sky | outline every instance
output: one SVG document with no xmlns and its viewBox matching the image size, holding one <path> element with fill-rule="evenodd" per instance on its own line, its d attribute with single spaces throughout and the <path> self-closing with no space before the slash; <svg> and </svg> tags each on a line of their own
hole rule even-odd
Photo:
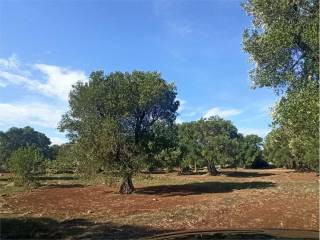
<svg viewBox="0 0 320 240">
<path fill-rule="evenodd" d="M 53 143 L 59 144 L 67 141 L 65 134 L 58 131 L 57 126 L 62 114 L 68 110 L 68 95 L 72 84 L 78 81 L 88 81 L 88 75 L 94 70 L 104 70 L 106 74 L 115 71 L 128 71 L 139 70 L 160 72 L 163 78 L 176 84 L 180 103 L 176 122 L 186 122 L 216 115 L 232 121 L 242 134 L 257 134 L 263 137 L 269 132 L 271 123 L 270 110 L 277 99 L 272 89 L 252 89 L 248 71 L 254 66 L 248 55 L 242 49 L 242 34 L 244 29 L 251 26 L 251 20 L 241 7 L 241 1 L 235 0 L 100 0 L 27 0 L 23 1 L 13 0 L 1 0 L 0 5 L 0 131 L 5 131 L 14 126 L 20 127 L 29 126 L 46 134 Z"/>
</svg>

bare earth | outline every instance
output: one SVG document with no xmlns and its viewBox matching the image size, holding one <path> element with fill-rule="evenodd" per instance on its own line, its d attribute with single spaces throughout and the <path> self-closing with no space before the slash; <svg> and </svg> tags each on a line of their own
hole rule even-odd
<svg viewBox="0 0 320 240">
<path fill-rule="evenodd" d="M 123 238 L 147 236 L 170 231 L 209 229 L 254 229 L 269 228 L 318 230 L 319 226 L 319 185 L 318 178 L 315 173 L 300 173 L 282 169 L 258 170 L 229 169 L 223 170 L 221 176 L 209 176 L 204 174 L 184 175 L 179 177 L 176 173 L 164 174 L 155 174 L 137 177 L 134 181 L 136 189 L 135 193 L 130 195 L 121 195 L 117 193 L 117 187 L 108 187 L 104 185 L 90 186 L 81 185 L 79 181 L 61 178 L 49 181 L 49 185 L 32 190 L 8 194 L 2 194 L 0 208 L 3 235 L 8 238 L 20 237 L 14 233 L 14 228 L 27 225 L 34 230 L 26 237 L 39 238 L 50 237 L 54 238 L 77 239 L 90 237 Z"/>
</svg>

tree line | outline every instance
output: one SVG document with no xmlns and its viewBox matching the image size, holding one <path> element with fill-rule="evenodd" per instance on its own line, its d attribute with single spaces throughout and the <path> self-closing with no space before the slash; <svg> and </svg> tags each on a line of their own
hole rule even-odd
<svg viewBox="0 0 320 240">
<path fill-rule="evenodd" d="M 70 109 L 63 117 L 58 128 L 62 131 L 66 131 L 71 143 L 60 146 L 50 146 L 50 140 L 42 133 L 36 131 L 29 127 L 21 128 L 12 128 L 0 134 L 1 150 L 1 164 L 7 166 L 17 173 L 25 174 L 24 179 L 44 166 L 47 172 L 61 170 L 65 167 L 87 177 L 94 177 L 102 172 L 108 177 L 122 178 L 120 193 L 131 193 L 134 189 L 132 181 L 134 174 L 142 170 L 152 171 L 158 167 L 170 171 L 178 167 L 182 173 L 188 172 L 192 166 L 199 167 L 206 167 L 211 175 L 219 174 L 215 165 L 225 165 L 236 166 L 240 164 L 251 167 L 254 161 L 262 156 L 261 149 L 262 139 L 254 135 L 243 137 L 232 123 L 216 116 L 188 123 L 176 124 L 175 120 L 179 103 L 176 99 L 176 88 L 174 84 L 168 83 L 156 72 L 145 72 L 135 71 L 131 73 L 116 72 L 107 75 L 100 71 L 92 73 L 88 82 L 84 83 L 80 82 L 73 86 L 69 99 Z"/>
<path fill-rule="evenodd" d="M 132 179 L 135 174 L 142 170 L 166 169 L 170 171 L 177 167 L 183 173 L 205 167 L 211 175 L 219 174 L 216 166 L 266 167 L 270 164 L 280 167 L 315 170 L 319 169 L 319 51 L 319 5 L 318 1 L 284 1 L 249 0 L 242 6 L 253 18 L 253 26 L 245 31 L 243 37 L 244 50 L 249 53 L 255 65 L 250 74 L 254 87 L 272 87 L 281 99 L 273 108 L 273 129 L 264 140 L 256 135 L 242 135 L 232 123 L 217 116 L 192 122 L 175 124 L 179 104 L 176 86 L 164 80 L 158 72 L 114 72 L 106 75 L 103 71 L 92 72 L 88 82 L 79 82 L 73 86 L 69 96 L 69 110 L 62 117 L 58 129 L 66 133 L 70 143 L 59 146 L 50 146 L 50 141 L 45 135 L 27 127 L 22 129 L 12 128 L 5 132 L 0 132 L 0 159 L 2 167 L 9 167 L 22 181 L 29 180 L 45 166 L 46 171 L 75 171 L 86 177 L 93 177 L 99 174 L 114 178 L 121 178 L 120 193 L 130 193 L 134 191 Z"/>
<path fill-rule="evenodd" d="M 266 87 L 273 88 L 280 98 L 273 108 L 273 129 L 265 139 L 265 157 L 271 161 L 278 161 L 287 167 L 319 170 L 319 4 L 319 0 L 301 1 L 275 1 L 261 0 L 255 1 L 249 0 L 242 6 L 253 19 L 253 26 L 244 32 L 243 39 L 244 50 L 249 54 L 255 65 L 250 74 L 254 87 Z"/>
</svg>

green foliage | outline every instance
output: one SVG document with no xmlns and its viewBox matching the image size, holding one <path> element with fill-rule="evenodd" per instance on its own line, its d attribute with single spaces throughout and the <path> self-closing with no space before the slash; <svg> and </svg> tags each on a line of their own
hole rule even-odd
<svg viewBox="0 0 320 240">
<path fill-rule="evenodd" d="M 166 122 L 158 121 L 152 126 L 150 134 L 150 138 L 148 142 L 145 146 L 146 146 L 145 150 L 147 157 L 146 161 L 147 169 L 151 171 L 158 168 L 166 168 L 171 169 L 175 166 L 177 166 L 173 163 L 179 160 L 173 158 L 175 153 L 178 149 L 179 145 L 178 144 L 178 129 L 177 125 L 173 124 L 167 124 Z"/>
<path fill-rule="evenodd" d="M 18 149 L 24 147 L 33 147 L 38 149 L 40 153 L 46 157 L 49 157 L 50 152 L 49 148 L 50 142 L 49 138 L 47 138 L 45 134 L 39 132 L 34 130 L 33 128 L 29 127 L 20 128 L 12 127 L 6 132 L 0 132 L 0 167 L 6 167 L 7 162 L 11 154 Z"/>
<path fill-rule="evenodd" d="M 294 168 L 296 165 L 295 160 L 290 151 L 288 135 L 286 133 L 283 128 L 275 128 L 266 136 L 265 140 L 263 154 L 266 160 L 274 164 L 278 167 Z"/>
<path fill-rule="evenodd" d="M 262 143 L 263 139 L 257 135 L 251 134 L 244 137 L 242 136 L 238 137 L 238 147 L 237 156 L 238 161 L 237 161 L 240 166 L 248 168 L 248 167 L 252 167 L 253 163 L 259 159 L 262 155 Z"/>
<path fill-rule="evenodd" d="M 180 166 L 180 164 L 182 161 L 184 152 L 178 147 L 174 147 L 176 148 L 171 148 L 162 150 L 157 156 L 158 161 L 163 164 L 161 166 L 167 169 L 168 172 L 171 172 L 175 167 Z"/>
<path fill-rule="evenodd" d="M 249 0 L 244 5 L 245 10 L 253 17 L 253 27 L 244 32 L 243 42 L 245 51 L 249 53 L 256 66 L 251 72 L 251 77 L 255 86 L 260 87 L 266 86 L 284 90 L 284 94 L 273 112 L 274 130 L 266 139 L 265 157 L 281 165 L 298 168 L 319 169 L 319 65 L 319 1 L 315 0 L 283 1 L 255 0 Z M 280 139 L 285 139 L 281 144 L 274 144 Z"/>
<path fill-rule="evenodd" d="M 290 153 L 290 158 L 285 161 L 295 161 L 296 165 L 289 164 L 285 164 L 285 166 L 301 168 L 307 168 L 317 170 L 319 167 L 319 104 L 318 100 L 319 96 L 318 88 L 317 84 L 313 82 L 309 82 L 304 88 L 291 90 L 283 97 L 275 108 L 273 114 L 275 128 L 279 128 L 268 138 L 269 149 L 272 153 L 271 146 L 275 147 L 274 151 L 279 152 L 279 148 L 281 145 L 281 152 L 286 153 Z M 279 138 L 279 134 L 283 138 L 285 138 L 286 145 L 282 144 L 279 146 L 271 144 L 272 140 Z"/>
<path fill-rule="evenodd" d="M 202 158 L 201 153 L 201 147 L 198 140 L 199 135 L 198 132 L 198 122 L 194 121 L 194 122 L 183 123 L 179 125 L 179 143 L 182 154 L 183 153 L 181 157 L 180 164 L 181 169 L 182 169 L 191 165 L 194 166 L 202 167 L 206 165 L 206 161 Z"/>
<path fill-rule="evenodd" d="M 61 145 L 54 144 L 50 146 L 49 147 L 49 151 L 48 158 L 52 160 L 56 159 L 59 153 L 59 152 Z"/>
<path fill-rule="evenodd" d="M 224 120 L 217 116 L 215 116 L 208 119 L 202 119 L 199 121 L 198 130 L 199 128 L 198 137 L 199 135 L 198 141 L 201 147 L 201 153 L 204 159 L 206 159 L 209 163 L 213 164 L 228 165 L 234 165 L 235 156 L 236 152 L 236 148 L 237 128 L 229 121 Z"/>
<path fill-rule="evenodd" d="M 253 17 L 253 25 L 251 29 L 246 29 L 243 36 L 244 50 L 249 53 L 255 64 L 255 68 L 251 72 L 251 77 L 255 86 L 260 87 L 266 86 L 275 88 L 284 87 L 294 88 L 304 84 L 308 79 L 317 82 L 319 81 L 319 39 L 318 35 L 319 31 L 319 0 L 280 1 L 260 0 L 249 0 L 243 5 L 247 13 Z"/>
<path fill-rule="evenodd" d="M 237 140 L 237 128 L 230 122 L 216 116 L 208 119 L 201 119 L 198 121 L 188 123 L 184 123 L 179 126 L 179 141 L 180 147 L 184 152 L 181 164 L 181 167 L 192 165 L 202 167 L 206 164 L 213 166 L 216 164 L 225 165 L 234 165 L 236 160 Z"/>
<path fill-rule="evenodd" d="M 34 176 L 41 171 L 42 167 L 43 159 L 44 159 L 42 154 L 41 154 L 39 150 L 33 147 L 27 147 L 23 148 L 20 148 L 13 152 L 10 157 L 9 162 L 9 167 L 10 171 L 14 174 L 14 180 L 17 185 L 28 185 L 33 184 L 36 182 Z"/>
<path fill-rule="evenodd" d="M 101 71 L 91 73 L 89 82 L 85 83 L 80 82 L 73 86 L 69 99 L 70 109 L 63 117 L 59 127 L 61 131 L 68 131 L 68 135 L 75 144 L 78 152 L 79 162 L 79 170 L 88 175 L 94 175 L 101 169 L 107 169 L 113 173 L 117 173 L 127 179 L 133 175 L 147 161 L 150 150 L 149 146 L 154 137 L 153 125 L 157 122 L 161 122 L 171 125 L 175 119 L 179 102 L 175 101 L 176 93 L 175 85 L 166 83 L 161 77 L 159 73 L 153 72 L 145 72 L 135 71 L 131 73 L 125 73 L 117 72 L 106 75 Z"/>
<path fill-rule="evenodd" d="M 77 170 L 77 158 L 76 153 L 74 150 L 74 145 L 72 144 L 64 144 L 60 146 L 59 145 L 59 149 L 55 159 L 51 160 L 49 160 L 49 159 L 45 161 L 45 166 L 46 172 L 50 174 L 65 173 L 75 173 Z"/>
</svg>

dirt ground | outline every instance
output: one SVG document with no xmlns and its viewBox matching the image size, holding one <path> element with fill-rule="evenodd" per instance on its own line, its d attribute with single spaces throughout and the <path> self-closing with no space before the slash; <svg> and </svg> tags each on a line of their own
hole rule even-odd
<svg viewBox="0 0 320 240">
<path fill-rule="evenodd" d="M 89 238 L 132 238 L 152 235 L 172 231 L 210 229 L 254 229 L 269 228 L 319 230 L 319 179 L 315 173 L 300 173 L 288 170 L 281 169 L 259 170 L 230 169 L 224 170 L 220 176 L 210 176 L 203 174 L 196 174 L 179 176 L 175 173 L 163 174 L 140 175 L 134 179 L 136 190 L 134 194 L 128 195 L 121 195 L 117 193 L 117 188 L 104 185 L 85 186 L 71 177 L 50 177 L 47 185 L 36 189 L 13 193 L 3 193 L 0 199 L 1 231 L 3 238 L 14 238 L 18 237 L 80 239 Z"/>
</svg>

